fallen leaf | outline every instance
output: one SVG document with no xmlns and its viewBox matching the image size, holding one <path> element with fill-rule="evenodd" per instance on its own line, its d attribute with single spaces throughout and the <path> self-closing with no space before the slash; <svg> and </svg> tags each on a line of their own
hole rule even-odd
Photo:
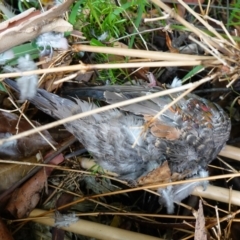
<svg viewBox="0 0 240 240">
<path fill-rule="evenodd" d="M 48 177 L 54 169 L 55 168 L 49 167 L 45 167 L 37 173 L 18 189 L 15 190 L 12 195 L 6 208 L 6 209 L 10 214 L 16 218 L 22 218 L 28 216 L 31 211 L 35 208 L 39 201 L 41 192 L 44 187 Z M 62 154 L 60 154 L 51 161 L 50 164 L 52 164 L 56 165 L 60 163 L 64 160 L 64 158 Z"/>
<path fill-rule="evenodd" d="M 21 162 L 36 163 L 38 162 L 38 160 L 35 155 L 30 157 L 31 158 L 27 158 L 20 162 L 20 164 L 16 164 L 2 163 L 0 165 L 0 192 L 4 191 L 11 187 L 13 184 L 17 182 L 21 179 L 34 167 L 33 165 L 29 165 L 21 164 Z"/>
<path fill-rule="evenodd" d="M 7 227 L 1 219 L 0 220 L 0 239 L 3 240 L 14 240 L 10 232 Z"/>
<path fill-rule="evenodd" d="M 166 43 L 168 47 L 170 52 L 173 53 L 179 53 L 179 50 L 173 47 L 172 44 L 171 38 L 169 36 L 167 31 L 166 33 Z"/>
<path fill-rule="evenodd" d="M 7 29 L 9 29 L 16 26 L 32 17 L 40 14 L 41 12 L 39 10 L 35 10 L 35 8 L 31 8 L 27 10 L 7 20 L 0 23 L 0 33 Z"/>
</svg>

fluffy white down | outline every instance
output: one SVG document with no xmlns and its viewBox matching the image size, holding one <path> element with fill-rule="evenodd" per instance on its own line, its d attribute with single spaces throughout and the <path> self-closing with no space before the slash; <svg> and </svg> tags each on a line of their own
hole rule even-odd
<svg viewBox="0 0 240 240">
<path fill-rule="evenodd" d="M 170 214 L 174 212 L 174 203 L 179 203 L 193 192 L 194 188 L 198 186 L 203 186 L 204 190 L 205 190 L 208 184 L 208 181 L 195 181 L 197 182 L 193 182 L 184 184 L 175 185 L 171 185 L 163 189 L 161 188 L 158 189 L 158 193 L 162 195 L 159 199 L 159 203 L 164 205 L 167 209 L 167 212 Z M 196 178 L 200 178 L 207 177 L 208 175 L 208 171 L 201 169 L 199 171 L 192 179 Z"/>
</svg>

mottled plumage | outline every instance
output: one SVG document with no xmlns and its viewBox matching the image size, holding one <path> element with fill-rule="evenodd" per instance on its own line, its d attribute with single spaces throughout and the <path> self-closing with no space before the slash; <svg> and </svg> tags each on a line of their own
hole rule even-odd
<svg viewBox="0 0 240 240">
<path fill-rule="evenodd" d="M 166 111 L 151 124 L 146 129 L 146 122 L 181 93 L 175 93 L 173 94 L 153 99 L 101 113 L 65 124 L 66 129 L 78 138 L 78 139 L 93 156 L 96 162 L 106 169 L 118 173 L 121 178 L 135 181 L 141 176 L 147 175 L 151 171 L 159 167 L 167 160 L 172 173 L 179 173 L 183 175 L 187 178 L 193 178 L 207 175 L 205 172 L 207 166 L 216 156 L 225 144 L 228 139 L 230 130 L 230 120 L 219 105 L 210 102 L 193 94 L 189 94 L 172 107 Z M 95 104 L 80 100 L 76 98 L 69 100 L 48 92 L 42 89 L 38 89 L 37 94 L 34 98 L 28 100 L 44 112 L 58 119 L 61 119 L 82 112 L 97 108 Z M 152 92 L 163 90 L 159 88 L 150 88 L 143 86 L 104 86 L 100 87 L 85 88 L 73 91 L 74 95 L 84 96 L 88 96 L 103 100 L 110 104 L 136 97 L 143 96 Z M 191 193 L 188 190 L 180 196 L 177 192 L 177 186 L 168 190 L 163 190 L 163 197 L 160 202 L 165 204 L 170 212 L 173 210 L 173 201 L 180 201 Z M 8 79 L 4 81 L 17 91 L 19 91 L 17 86 L 14 81 Z M 167 193 L 172 199 L 172 203 L 168 203 L 168 199 L 164 197 Z M 67 95 L 71 95 L 68 91 Z"/>
</svg>

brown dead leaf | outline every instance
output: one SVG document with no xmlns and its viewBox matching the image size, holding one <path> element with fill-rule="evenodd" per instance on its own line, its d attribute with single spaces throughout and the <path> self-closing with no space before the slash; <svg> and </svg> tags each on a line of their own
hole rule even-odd
<svg viewBox="0 0 240 240">
<path fill-rule="evenodd" d="M 33 165 L 13 164 L 1 163 L 0 166 L 0 192 L 5 190 L 9 188 L 15 183 L 19 181 L 21 179 L 34 167 Z M 33 163 L 37 163 L 38 161 L 35 155 L 31 157 L 23 160 L 23 162 Z"/>
<path fill-rule="evenodd" d="M 137 183 L 140 185 L 144 185 L 154 183 L 166 183 L 170 181 L 171 179 L 171 172 L 167 161 L 165 161 L 161 166 L 155 169 L 150 172 L 145 176 L 138 178 Z"/>
<path fill-rule="evenodd" d="M 7 227 L 2 220 L 1 218 L 0 221 L 0 239 L 3 240 L 14 240 L 14 239 L 11 234 Z"/>
<path fill-rule="evenodd" d="M 46 183 L 48 177 L 54 169 L 51 167 L 45 167 L 36 174 L 31 178 L 20 188 L 15 190 L 12 195 L 6 208 L 6 212 L 7 211 L 13 216 L 17 218 L 22 218 L 28 216 L 29 214 L 32 210 L 37 205 L 40 198 L 40 194 Z M 51 161 L 50 164 L 54 164 L 56 165 L 60 163 L 64 160 L 64 158 L 62 154 L 60 154 Z"/>
<path fill-rule="evenodd" d="M 173 47 L 172 44 L 171 38 L 169 36 L 167 31 L 166 33 L 166 43 L 168 47 L 170 52 L 173 53 L 179 53 L 179 50 Z"/>
<path fill-rule="evenodd" d="M 24 137 L 20 139 L 7 142 L 3 143 L 0 147 L 0 158 L 5 159 L 10 159 L 15 160 L 28 157 L 33 155 L 41 150 L 46 150 L 50 148 L 49 144 L 48 144 L 44 138 L 37 133 L 30 136 Z M 25 119 L 21 118 L 19 122 L 19 117 L 15 114 L 7 112 L 0 112 L 0 138 L 4 139 L 13 135 L 32 129 L 32 127 Z M 54 145 L 56 145 L 56 143 L 52 138 L 48 131 L 42 131 L 42 133 L 48 140 L 48 141 Z M 40 126 L 39 122 L 33 121 L 32 122 L 36 127 Z"/>
<path fill-rule="evenodd" d="M 22 13 L 17 16 L 10 19 L 0 24 L 0 28 L 3 32 L 0 32 L 0 39 L 1 43 L 0 48 L 0 52 L 3 52 L 15 46 L 35 38 L 41 34 L 47 32 L 52 31 L 63 32 L 72 30 L 72 25 L 61 18 L 62 14 L 66 11 L 71 4 L 72 4 L 73 0 L 68 0 L 63 3 L 52 8 L 45 12 L 41 13 L 38 11 L 33 11 L 34 9 L 27 10 L 27 11 Z"/>
</svg>

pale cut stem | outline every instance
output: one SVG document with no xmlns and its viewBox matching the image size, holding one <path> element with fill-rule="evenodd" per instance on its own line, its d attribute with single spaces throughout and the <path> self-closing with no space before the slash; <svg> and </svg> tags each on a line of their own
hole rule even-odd
<svg viewBox="0 0 240 240">
<path fill-rule="evenodd" d="M 141 50 L 131 49 L 120 48 L 104 47 L 99 47 L 86 45 L 82 45 L 78 44 L 80 45 L 74 45 L 72 46 L 72 50 L 73 52 L 86 51 L 98 53 L 112 54 L 117 55 L 132 57 L 143 58 L 147 58 L 156 60 L 173 61 L 179 60 L 180 61 L 186 61 L 190 63 L 190 61 L 195 60 L 207 60 L 214 59 L 213 57 L 209 56 L 203 56 L 186 54 L 172 53 L 168 52 L 154 51 Z"/>
<path fill-rule="evenodd" d="M 222 151 L 218 154 L 223 157 L 227 157 L 235 160 L 240 161 L 240 150 L 239 148 L 228 145 L 227 145 L 221 150 Z"/>
<path fill-rule="evenodd" d="M 211 185 L 208 185 L 207 189 L 205 190 L 200 186 L 195 188 L 193 192 L 192 193 L 193 195 L 209 199 L 226 203 L 230 203 L 237 206 L 240 206 L 240 192 L 235 190 L 232 190 L 224 188 Z"/>
<path fill-rule="evenodd" d="M 63 78 L 56 81 L 55 80 L 53 84 L 56 85 L 70 80 L 76 78 L 78 74 L 76 73 L 74 74 L 72 74 L 68 76 Z"/>
<path fill-rule="evenodd" d="M 136 240 L 134 239 L 143 240 L 162 240 L 164 239 L 150 236 L 121 229 L 109 226 L 80 219 L 80 220 L 74 223 L 70 224 L 70 226 L 66 227 L 61 227 L 61 229 L 86 236 L 98 239 L 119 240 Z M 30 216 L 31 220 L 35 222 L 50 226 L 54 226 L 55 222 L 54 216 L 53 214 L 47 215 L 43 218 L 37 216 L 47 213 L 47 211 L 42 210 L 38 209 L 34 209 L 31 213 Z"/>
<path fill-rule="evenodd" d="M 0 81 L 6 78 L 10 78 L 14 77 L 25 76 L 36 74 L 56 73 L 57 72 L 66 72 L 79 71 L 84 73 L 87 71 L 95 69 L 114 69 L 129 68 L 150 67 L 161 67 L 182 66 L 191 66 L 204 65 L 211 62 L 211 65 L 219 65 L 219 61 L 217 61 L 212 57 L 211 57 L 204 59 L 208 62 L 204 63 L 204 60 L 193 60 L 189 59 L 188 61 L 186 60 L 172 61 L 150 62 L 140 62 L 124 63 L 108 64 L 110 63 L 104 64 L 86 64 L 80 63 L 82 64 L 61 67 L 57 67 L 44 69 L 39 69 L 30 71 L 18 72 L 6 73 L 0 74 Z"/>
<path fill-rule="evenodd" d="M 122 239 L 153 239 L 160 239 L 158 238 L 152 237 L 137 233 L 135 233 L 120 229 L 107 226 L 100 224 L 87 221 L 81 219 L 77 222 L 72 224 L 68 227 L 62 227 L 64 230 L 87 236 L 92 237 L 103 239 L 111 239 L 115 240 Z M 232 204 L 240 206 L 240 194 L 238 191 L 232 190 L 230 195 L 230 190 L 226 189 L 209 185 L 205 191 L 200 187 L 195 188 L 193 193 L 194 195 L 210 199 L 227 203 L 231 202 Z M 29 220 L 50 226 L 54 226 L 54 218 L 53 214 L 45 215 L 47 211 L 36 209 L 30 213 Z M 92 231 L 93 228 L 96 231 Z M 39 217 L 44 215 L 44 217 Z"/>
</svg>

